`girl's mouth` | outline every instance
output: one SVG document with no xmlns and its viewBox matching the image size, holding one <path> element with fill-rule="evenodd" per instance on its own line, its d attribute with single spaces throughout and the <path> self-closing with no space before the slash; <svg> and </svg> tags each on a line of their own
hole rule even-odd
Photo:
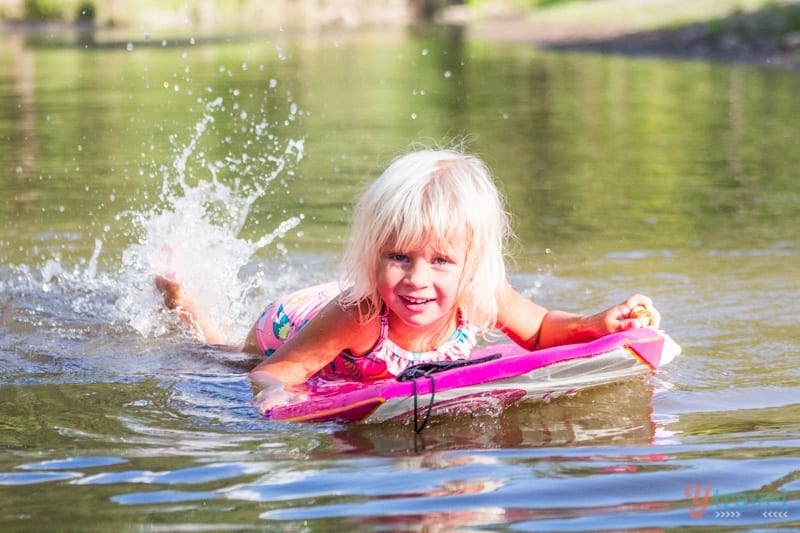
<svg viewBox="0 0 800 533">
<path fill-rule="evenodd" d="M 401 300 L 410 305 L 421 305 L 433 301 L 433 299 L 429 298 L 420 298 L 408 296 L 400 296 Z"/>
</svg>

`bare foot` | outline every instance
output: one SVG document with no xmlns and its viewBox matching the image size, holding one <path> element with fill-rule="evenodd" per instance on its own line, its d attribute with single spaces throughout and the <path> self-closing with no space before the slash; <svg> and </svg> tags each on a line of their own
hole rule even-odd
<svg viewBox="0 0 800 533">
<path fill-rule="evenodd" d="M 162 295 L 165 307 L 176 311 L 180 319 L 187 327 L 191 328 L 202 342 L 217 344 L 223 343 L 225 339 L 212 324 L 205 319 L 195 303 L 184 291 L 183 287 L 178 281 L 162 275 L 156 275 L 154 280 L 156 287 Z"/>
<path fill-rule="evenodd" d="M 181 284 L 174 280 L 160 275 L 155 275 L 155 283 L 156 287 L 163 295 L 165 306 L 169 309 L 176 309 L 181 307 L 183 298 Z"/>
<path fill-rule="evenodd" d="M 175 310 L 183 323 L 194 330 L 200 336 L 204 336 L 202 329 L 198 323 L 196 309 L 191 299 L 184 294 L 183 286 L 177 281 L 169 277 L 160 275 L 156 275 L 154 280 L 156 287 L 162 295 L 165 307 L 172 310 Z"/>
</svg>

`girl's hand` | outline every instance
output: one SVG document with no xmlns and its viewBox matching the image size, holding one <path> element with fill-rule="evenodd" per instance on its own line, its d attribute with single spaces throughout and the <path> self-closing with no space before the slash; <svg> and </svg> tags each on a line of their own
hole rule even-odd
<svg viewBox="0 0 800 533">
<path fill-rule="evenodd" d="M 280 381 L 265 372 L 259 372 L 255 371 L 250 373 L 253 388 L 258 391 L 251 402 L 257 406 L 258 411 L 261 415 L 265 415 L 274 407 L 288 404 L 293 402 L 305 400 L 308 397 L 298 391 L 293 391 Z"/>
<path fill-rule="evenodd" d="M 651 327 L 655 329 L 659 329 L 661 317 L 660 314 L 653 304 L 650 298 L 637 294 L 630 297 L 624 302 L 601 313 L 599 317 L 607 333 L 647 327 Z"/>
</svg>

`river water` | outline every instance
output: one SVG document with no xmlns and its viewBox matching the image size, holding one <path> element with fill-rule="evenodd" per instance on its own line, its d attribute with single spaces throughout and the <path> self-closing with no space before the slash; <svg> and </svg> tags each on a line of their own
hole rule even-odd
<svg viewBox="0 0 800 533">
<path fill-rule="evenodd" d="M 472 41 L 455 31 L 178 36 L 144 33 L 0 35 L 0 407 L 0 527 L 10 530 L 211 529 L 469 531 L 701 530 L 795 529 L 800 526 L 800 417 L 798 234 L 800 223 L 800 73 L 763 67 L 535 51 L 529 47 Z M 194 342 L 171 314 L 161 311 L 151 278 L 172 253 L 174 269 L 233 342 L 242 336 L 265 301 L 285 291 L 334 277 L 353 196 L 395 156 L 415 142 L 433 144 L 459 138 L 489 163 L 506 195 L 518 236 L 510 266 L 514 285 L 547 307 L 593 312 L 638 291 L 651 295 L 664 315 L 663 327 L 682 345 L 684 354 L 654 375 L 543 404 L 523 404 L 486 417 L 438 419 L 418 437 L 407 425 L 278 424 L 258 418 L 245 374 L 255 360 Z"/>
</svg>

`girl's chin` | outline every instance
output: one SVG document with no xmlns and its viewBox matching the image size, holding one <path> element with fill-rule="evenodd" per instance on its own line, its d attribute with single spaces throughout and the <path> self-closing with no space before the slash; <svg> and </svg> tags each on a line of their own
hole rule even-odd
<svg viewBox="0 0 800 533">
<path fill-rule="evenodd" d="M 400 320 L 404 324 L 409 327 L 416 328 L 424 328 L 437 326 L 447 319 L 446 315 L 438 312 L 431 312 L 431 310 L 424 310 L 405 307 L 399 311 L 393 310 L 390 319 Z"/>
<path fill-rule="evenodd" d="M 424 320 L 423 317 L 438 314 L 434 308 L 435 304 L 433 302 L 419 303 L 410 303 L 400 299 L 395 310 L 395 314 L 402 317 L 407 320 L 415 321 L 420 319 Z"/>
</svg>

